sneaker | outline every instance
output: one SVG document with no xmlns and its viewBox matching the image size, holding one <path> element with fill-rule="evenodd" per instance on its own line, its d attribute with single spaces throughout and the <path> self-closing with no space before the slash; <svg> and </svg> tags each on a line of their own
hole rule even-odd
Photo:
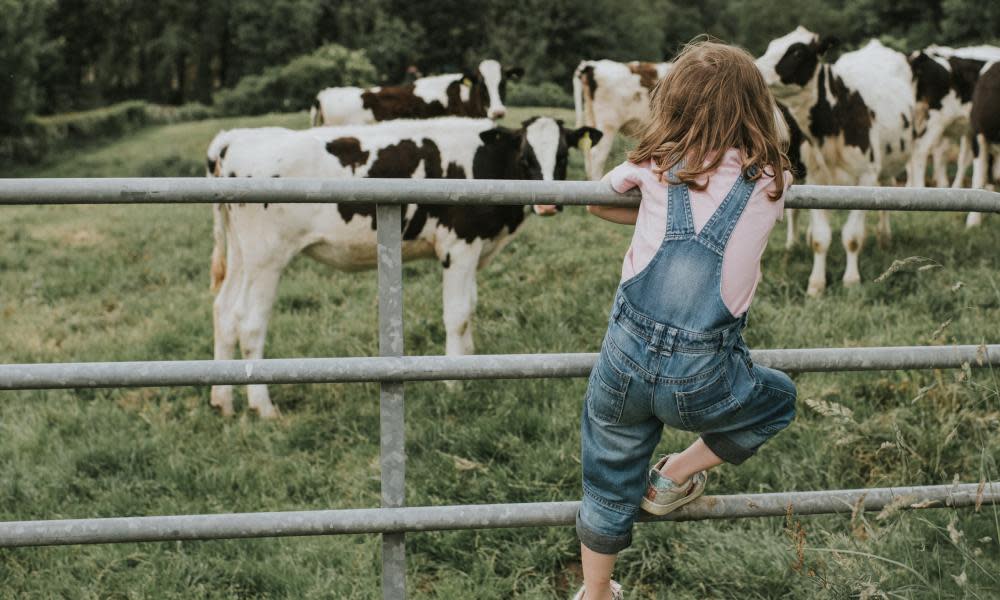
<svg viewBox="0 0 1000 600">
<path fill-rule="evenodd" d="M 647 491 L 641 503 L 641 508 L 647 512 L 656 515 L 664 515 L 677 509 L 694 500 L 703 494 L 707 480 L 707 471 L 696 472 L 684 486 L 679 486 L 660 472 L 669 457 L 674 455 L 666 455 L 659 460 L 649 472 Z"/>
<path fill-rule="evenodd" d="M 610 584 L 612 596 L 612 600 L 624 600 L 624 593 L 620 584 L 612 580 Z M 581 587 L 571 600 L 584 600 L 585 596 L 585 589 L 582 585 Z"/>
</svg>

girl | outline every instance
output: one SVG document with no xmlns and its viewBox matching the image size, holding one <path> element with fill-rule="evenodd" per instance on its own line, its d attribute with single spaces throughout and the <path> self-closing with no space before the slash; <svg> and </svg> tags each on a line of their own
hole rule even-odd
<svg viewBox="0 0 1000 600">
<path fill-rule="evenodd" d="M 581 545 L 584 583 L 576 599 L 597 600 L 622 597 L 621 587 L 610 579 L 616 554 L 631 543 L 631 529 L 639 508 L 661 516 L 696 499 L 704 491 L 708 470 L 723 463 L 740 464 L 794 419 L 796 391 L 791 379 L 779 371 L 754 365 L 741 333 L 760 274 L 760 261 L 771 229 L 783 213 L 782 197 L 792 180 L 779 136 L 785 125 L 753 58 L 744 50 L 710 41 L 688 45 L 652 94 L 650 121 L 637 148 L 605 178 L 619 194 L 638 186 L 643 194 L 640 208 L 589 206 L 589 212 L 612 222 L 636 225 L 597 364 L 591 373 L 582 413 L 583 500 L 576 520 Z M 701 434 L 686 450 L 662 457 L 647 474 L 647 466 L 665 425 Z"/>
</svg>

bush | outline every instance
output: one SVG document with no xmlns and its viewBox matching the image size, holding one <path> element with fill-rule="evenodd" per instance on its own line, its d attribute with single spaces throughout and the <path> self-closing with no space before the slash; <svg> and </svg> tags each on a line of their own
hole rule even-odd
<svg viewBox="0 0 1000 600">
<path fill-rule="evenodd" d="M 509 106 L 540 106 L 566 108 L 574 108 L 574 103 L 572 95 L 554 82 L 531 83 L 517 82 L 510 82 L 506 102 Z"/>
<path fill-rule="evenodd" d="M 43 131 L 46 138 L 58 141 L 66 140 L 77 141 L 119 136 L 148 124 L 147 102 L 141 101 L 128 101 L 102 108 L 83 112 L 66 113 L 44 117 L 32 117 L 29 121 L 29 126 L 37 132 Z"/>
<path fill-rule="evenodd" d="M 288 112 L 309 109 L 318 91 L 326 87 L 348 85 L 370 85 L 376 77 L 375 69 L 362 50 L 350 50 L 335 44 L 329 44 L 308 55 L 301 56 L 283 66 L 266 69 L 262 74 L 245 77 L 233 88 L 218 92 L 215 97 L 215 105 L 221 115 L 253 115 L 271 112 Z"/>
<path fill-rule="evenodd" d="M 180 106 L 151 105 L 143 101 L 128 101 L 98 109 L 43 117 L 33 116 L 28 118 L 18 134 L 0 137 L 0 164 L 19 163 L 30 164 L 40 162 L 45 156 L 66 146 L 72 146 L 120 137 L 131 133 L 147 125 L 168 124 L 205 119 L 215 116 L 215 109 L 199 103 L 191 103 Z"/>
<path fill-rule="evenodd" d="M 177 106 L 151 104 L 147 106 L 147 112 L 150 123 L 161 124 L 172 124 L 184 122 L 203 120 L 217 116 L 217 111 L 212 107 L 196 102 L 192 102 Z"/>
<path fill-rule="evenodd" d="M 61 146 L 120 136 L 139 129 L 150 121 L 146 103 L 142 101 L 129 101 L 99 109 L 41 117 L 33 116 L 28 118 L 18 135 L 4 137 L 0 143 L 0 162 L 34 163 L 39 161 L 49 153 Z"/>
</svg>

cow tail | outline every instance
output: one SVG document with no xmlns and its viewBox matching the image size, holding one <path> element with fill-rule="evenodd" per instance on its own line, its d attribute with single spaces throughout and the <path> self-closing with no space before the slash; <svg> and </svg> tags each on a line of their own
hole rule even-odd
<svg viewBox="0 0 1000 600">
<path fill-rule="evenodd" d="M 591 83 L 590 79 L 593 75 L 593 69 L 587 69 L 587 62 L 581 62 L 573 80 L 577 127 L 585 126 L 596 127 L 596 120 L 593 109 L 593 99 L 591 91 Z M 588 178 L 594 178 L 592 162 L 592 151 L 583 151 L 585 172 Z"/>
<path fill-rule="evenodd" d="M 211 257 L 211 283 L 210 288 L 213 293 L 218 292 L 226 276 L 227 267 L 226 254 L 226 232 L 228 228 L 228 208 L 224 203 L 213 204 L 213 229 L 214 245 Z"/>
<path fill-rule="evenodd" d="M 214 294 L 219 290 L 226 274 L 226 230 L 228 226 L 228 211 L 226 205 L 220 203 L 212 204 L 213 216 L 213 229 L 214 245 L 211 257 L 210 280 L 210 289 Z M 208 147 L 206 159 L 206 177 L 220 177 L 222 173 L 222 162 L 228 147 L 231 135 L 228 131 L 222 130 L 213 138 Z"/>
<path fill-rule="evenodd" d="M 581 63 L 576 70 L 572 81 L 576 124 L 577 128 L 582 127 L 584 123 L 583 90 L 584 86 L 580 78 L 584 77 L 582 68 L 585 63 Z"/>
<path fill-rule="evenodd" d="M 323 118 L 321 105 L 319 97 L 318 95 L 314 100 L 313 104 L 310 110 L 310 121 L 312 127 L 317 127 L 322 125 Z"/>
</svg>

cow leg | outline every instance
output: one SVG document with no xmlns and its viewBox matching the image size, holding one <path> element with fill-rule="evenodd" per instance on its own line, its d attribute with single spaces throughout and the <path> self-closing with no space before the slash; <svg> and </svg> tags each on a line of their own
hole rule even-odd
<svg viewBox="0 0 1000 600">
<path fill-rule="evenodd" d="M 974 149 L 975 156 L 973 162 L 972 189 L 985 189 L 988 177 L 989 159 L 991 148 L 983 134 L 977 134 Z M 978 212 L 970 212 L 967 217 L 966 226 L 968 228 L 979 226 L 982 221 L 982 214 Z"/>
<path fill-rule="evenodd" d="M 959 188 L 963 187 L 965 173 L 969 168 L 971 160 L 970 154 L 970 139 L 968 135 L 962 135 L 959 144 L 959 150 L 957 162 L 956 175 L 951 187 L 955 188 Z"/>
<path fill-rule="evenodd" d="M 879 211 L 879 218 L 877 230 L 877 238 L 878 244 L 881 249 L 886 249 L 890 246 L 892 235 L 890 217 L 890 212 L 882 210 L 884 211 Z"/>
<path fill-rule="evenodd" d="M 793 248 L 797 240 L 795 225 L 795 217 L 796 213 L 795 209 L 790 209 L 785 209 L 785 216 L 787 229 L 786 236 L 786 249 L 790 249 Z"/>
<path fill-rule="evenodd" d="M 615 126 L 603 125 L 600 129 L 603 135 L 600 141 L 592 147 L 590 154 L 590 162 L 588 175 L 589 179 L 596 181 L 601 179 L 604 174 L 604 167 L 613 145 L 616 134 L 619 128 Z"/>
<path fill-rule="evenodd" d="M 281 274 L 289 258 L 272 256 L 260 256 L 263 260 L 253 265 L 247 260 L 239 314 L 238 331 L 241 349 L 244 359 L 251 360 L 262 359 L 267 329 Z M 261 418 L 270 419 L 281 415 L 271 402 L 267 386 L 262 384 L 252 384 L 247 387 L 249 408 L 256 411 Z"/>
<path fill-rule="evenodd" d="M 928 140 L 926 135 L 915 142 L 912 154 L 906 168 L 907 176 L 907 187 L 916 188 L 922 188 L 926 187 L 925 177 L 926 177 L 927 156 L 929 151 L 928 147 Z"/>
<path fill-rule="evenodd" d="M 851 210 L 842 230 L 842 242 L 847 254 L 845 272 L 843 278 L 843 284 L 847 287 L 859 284 L 861 280 L 859 268 L 859 255 L 864 243 L 865 233 L 865 222 L 866 212 L 861 210 Z"/>
<path fill-rule="evenodd" d="M 932 153 L 933 167 L 936 188 L 947 188 L 949 184 L 949 180 L 947 174 L 946 152 L 949 148 L 950 144 L 942 142 L 936 145 Z"/>
<path fill-rule="evenodd" d="M 477 240 L 471 244 L 461 241 L 450 247 L 446 253 L 449 259 L 443 273 L 443 316 L 446 333 L 446 355 L 470 355 L 474 350 L 472 319 L 477 301 L 477 289 L 476 274 L 483 242 Z"/>
<path fill-rule="evenodd" d="M 214 352 L 214 360 L 228 360 L 233 359 L 238 337 L 236 313 L 237 309 L 238 291 L 241 275 L 235 267 L 230 255 L 230 263 L 227 267 L 228 272 L 216 297 L 213 306 Z M 233 385 L 216 385 L 211 388 L 210 404 L 218 409 L 224 417 L 234 415 L 233 402 Z"/>
<path fill-rule="evenodd" d="M 831 243 L 832 233 L 829 221 L 829 215 L 826 210 L 816 209 L 810 211 L 809 237 L 814 257 L 813 268 L 809 278 L 807 292 L 809 296 L 816 297 L 822 294 L 826 286 L 826 258 Z"/>
</svg>

